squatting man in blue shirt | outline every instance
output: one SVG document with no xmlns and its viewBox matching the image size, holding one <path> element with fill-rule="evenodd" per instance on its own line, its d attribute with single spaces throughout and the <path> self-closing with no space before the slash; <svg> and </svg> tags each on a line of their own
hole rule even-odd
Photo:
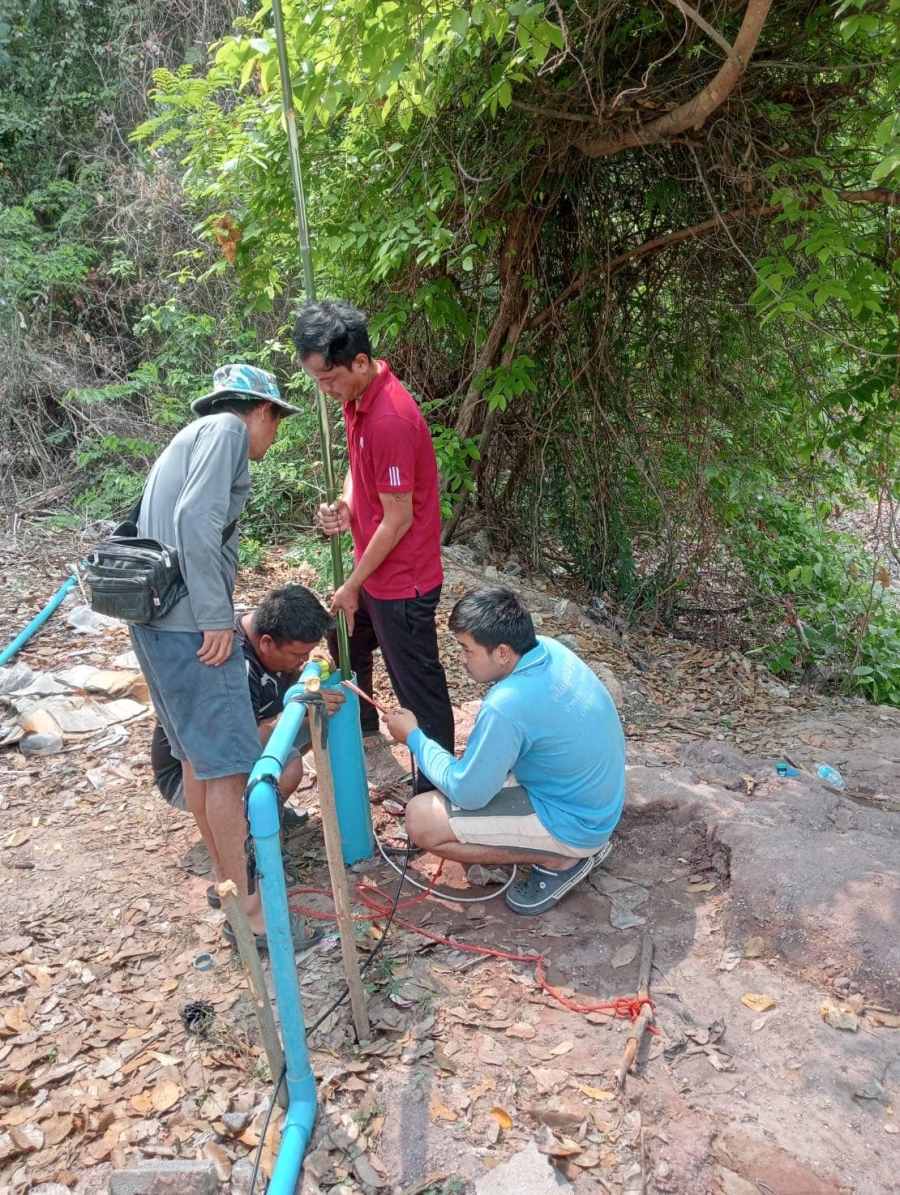
<svg viewBox="0 0 900 1195">
<path fill-rule="evenodd" d="M 412 712 L 402 709 L 386 716 L 387 729 L 395 739 L 408 744 L 420 768 L 437 789 L 414 796 L 406 810 L 407 833 L 414 844 L 441 857 L 467 865 L 531 864 L 529 879 L 511 886 L 504 899 L 517 914 L 534 915 L 550 910 L 610 853 L 610 836 L 620 819 L 625 797 L 625 741 L 619 715 L 605 686 L 578 656 L 553 639 L 536 637 L 531 615 L 513 591 L 499 587 L 471 591 L 456 604 L 449 619 L 467 671 L 475 681 L 491 684 L 460 760 L 423 735 Z"/>
</svg>

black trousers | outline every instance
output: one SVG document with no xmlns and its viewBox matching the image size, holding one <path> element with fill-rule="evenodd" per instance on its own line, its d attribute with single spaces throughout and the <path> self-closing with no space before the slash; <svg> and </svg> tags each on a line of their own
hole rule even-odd
<svg viewBox="0 0 900 1195">
<path fill-rule="evenodd" d="M 441 590 L 439 586 L 425 594 L 407 599 L 376 599 L 362 589 L 350 642 L 350 660 L 359 688 L 373 696 L 373 652 L 380 648 L 391 683 L 400 705 L 414 713 L 424 734 L 452 753 L 454 749 L 454 716 L 447 688 L 445 672 L 439 657 L 435 617 Z M 378 712 L 366 702 L 360 700 L 360 720 L 364 732 L 378 729 Z M 338 656 L 336 634 L 329 634 L 329 649 L 336 662 Z"/>
</svg>

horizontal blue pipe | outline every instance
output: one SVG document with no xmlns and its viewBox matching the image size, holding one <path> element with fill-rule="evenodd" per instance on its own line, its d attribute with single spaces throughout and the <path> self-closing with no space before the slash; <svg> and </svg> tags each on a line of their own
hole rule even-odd
<svg viewBox="0 0 900 1195">
<path fill-rule="evenodd" d="M 55 611 L 70 591 L 77 583 L 77 579 L 74 575 L 69 578 L 32 621 L 25 628 L 0 654 L 0 666 L 6 664 L 24 645 L 34 633 Z"/>
<path fill-rule="evenodd" d="M 281 849 L 278 805 L 273 781 L 280 781 L 287 758 L 307 710 L 303 698 L 307 681 L 322 676 L 320 666 L 312 660 L 303 670 L 299 683 L 286 692 L 284 710 L 249 778 L 248 813 L 254 844 L 276 1001 L 281 1027 L 289 1102 L 280 1147 L 269 1188 L 270 1195 L 294 1195 L 305 1149 L 311 1134 L 317 1106 L 316 1090 L 307 1048 L 304 1016 L 297 977 Z"/>
</svg>

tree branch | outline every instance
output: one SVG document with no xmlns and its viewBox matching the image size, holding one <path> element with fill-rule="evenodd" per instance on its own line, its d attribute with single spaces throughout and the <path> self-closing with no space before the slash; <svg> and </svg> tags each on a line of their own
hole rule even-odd
<svg viewBox="0 0 900 1195">
<path fill-rule="evenodd" d="M 729 58 L 733 58 L 740 69 L 743 65 L 733 46 L 706 21 L 697 10 L 693 8 L 682 0 L 669 0 L 679 11 L 691 20 L 717 44 L 725 51 Z"/>
<path fill-rule="evenodd" d="M 744 71 L 757 43 L 773 0 L 749 0 L 744 19 L 730 55 L 710 83 L 689 101 L 679 105 L 662 116 L 636 128 L 604 134 L 597 138 L 582 139 L 575 142 L 576 147 L 588 156 L 594 158 L 614 155 L 626 149 L 659 143 L 691 128 L 698 128 L 730 95 Z"/>
<path fill-rule="evenodd" d="M 560 308 L 575 298 L 591 283 L 603 277 L 608 277 L 631 262 L 691 239 L 697 239 L 725 225 L 755 218 L 768 218 L 782 212 L 782 204 L 772 204 L 728 211 L 688 227 L 657 237 L 618 255 L 594 270 L 578 276 L 544 308 L 528 320 L 521 331 L 528 332 L 536 331 L 549 321 Z M 835 196 L 843 202 L 876 204 L 883 206 L 900 207 L 900 192 L 880 187 L 864 191 L 838 191 Z M 812 208 L 822 202 L 817 196 L 810 196 L 804 201 L 803 208 Z"/>
</svg>

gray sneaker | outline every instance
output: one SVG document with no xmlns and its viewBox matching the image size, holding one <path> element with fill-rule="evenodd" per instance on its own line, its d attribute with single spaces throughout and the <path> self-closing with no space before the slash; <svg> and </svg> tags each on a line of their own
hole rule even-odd
<svg viewBox="0 0 900 1195">
<path fill-rule="evenodd" d="M 508 907 L 520 915 L 538 915 L 550 910 L 571 890 L 607 858 L 612 849 L 612 843 L 608 841 L 593 854 L 576 863 L 574 867 L 566 870 L 556 870 L 534 865 L 527 880 L 512 886 L 505 894 L 505 900 Z"/>
</svg>

